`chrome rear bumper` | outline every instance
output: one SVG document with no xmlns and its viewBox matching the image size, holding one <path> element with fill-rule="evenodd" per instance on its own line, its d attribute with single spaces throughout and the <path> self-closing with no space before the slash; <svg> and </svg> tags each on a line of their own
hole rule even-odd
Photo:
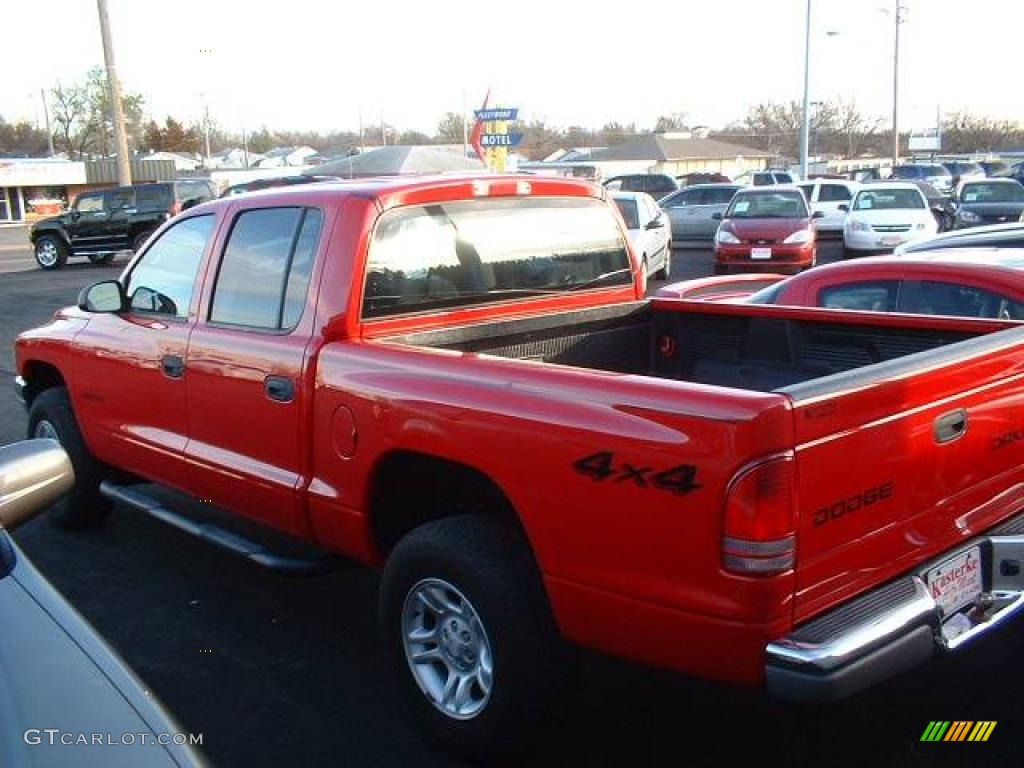
<svg viewBox="0 0 1024 768">
<path fill-rule="evenodd" d="M 935 652 L 954 652 L 975 638 L 990 632 L 1024 610 L 1024 516 L 1020 516 L 989 533 L 951 550 L 918 571 L 861 596 L 800 627 L 766 646 L 766 681 L 769 693 L 780 698 L 802 701 L 838 700 L 929 660 Z M 943 616 L 923 577 L 930 568 L 973 546 L 981 546 L 984 590 L 975 603 L 949 616 Z M 956 616 L 958 625 L 955 632 L 948 622 Z"/>
</svg>

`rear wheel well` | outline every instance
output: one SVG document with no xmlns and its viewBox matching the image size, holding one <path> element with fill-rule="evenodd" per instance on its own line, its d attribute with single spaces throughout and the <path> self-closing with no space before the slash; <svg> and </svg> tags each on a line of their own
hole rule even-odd
<svg viewBox="0 0 1024 768">
<path fill-rule="evenodd" d="M 417 452 L 401 451 L 389 454 L 379 462 L 371 482 L 370 511 L 375 542 L 381 554 L 386 556 L 404 535 L 425 523 L 447 517 L 468 514 L 483 514 L 501 519 L 526 537 L 514 508 L 505 494 L 493 480 L 480 471 L 465 464 Z"/>
<path fill-rule="evenodd" d="M 23 377 L 26 382 L 25 398 L 28 405 L 41 393 L 49 388 L 66 386 L 66 383 L 58 368 L 48 363 L 37 361 L 30 361 L 25 364 Z"/>
</svg>

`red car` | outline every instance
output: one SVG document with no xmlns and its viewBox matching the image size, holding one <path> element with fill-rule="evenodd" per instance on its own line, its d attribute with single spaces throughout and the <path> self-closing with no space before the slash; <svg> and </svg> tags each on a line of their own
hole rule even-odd
<svg viewBox="0 0 1024 768">
<path fill-rule="evenodd" d="M 664 287 L 656 294 L 661 297 L 842 309 L 861 311 L 878 311 L 1024 321 L 1024 249 L 986 250 L 957 249 L 904 256 L 885 256 L 831 264 L 797 276 L 786 278 L 780 275 L 747 275 L 691 280 Z"/>
<path fill-rule="evenodd" d="M 816 239 L 812 219 L 821 217 L 816 213 L 812 214 L 801 191 L 794 187 L 747 188 L 736 194 L 725 214 L 718 216 L 721 220 L 715 239 L 715 274 L 726 273 L 736 268 L 776 271 L 783 268 L 794 272 L 814 266 L 816 262 Z"/>
</svg>

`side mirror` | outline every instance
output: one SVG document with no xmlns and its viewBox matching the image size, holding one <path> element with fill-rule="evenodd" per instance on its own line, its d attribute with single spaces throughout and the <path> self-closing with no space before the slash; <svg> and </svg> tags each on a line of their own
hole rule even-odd
<svg viewBox="0 0 1024 768">
<path fill-rule="evenodd" d="M 645 229 L 650 230 L 662 228 L 664 224 L 660 216 L 651 220 L 646 224 Z"/>
<path fill-rule="evenodd" d="M 69 457 L 56 440 L 48 439 L 32 439 L 0 447 L 0 527 L 13 529 L 24 522 L 71 490 L 74 483 L 74 473 Z"/>
<path fill-rule="evenodd" d="M 838 210 L 845 212 L 849 212 L 850 208 L 848 204 L 843 203 L 837 206 Z"/>
<path fill-rule="evenodd" d="M 824 218 L 824 214 L 825 215 L 823 211 L 818 210 L 813 212 L 811 218 L 814 219 L 819 219 Z"/>
<path fill-rule="evenodd" d="M 712 220 L 722 220 L 724 217 L 722 213 L 720 212 L 716 212 L 711 216 Z"/>
<path fill-rule="evenodd" d="M 95 313 L 118 313 L 126 310 L 128 303 L 123 285 L 117 280 L 109 280 L 95 283 L 82 289 L 78 298 L 78 308 L 84 311 Z"/>
</svg>

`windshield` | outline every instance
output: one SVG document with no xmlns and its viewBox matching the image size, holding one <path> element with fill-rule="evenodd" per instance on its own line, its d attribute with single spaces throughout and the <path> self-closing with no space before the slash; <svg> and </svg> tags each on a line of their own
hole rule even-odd
<svg viewBox="0 0 1024 768">
<path fill-rule="evenodd" d="M 785 285 L 785 281 L 779 281 L 752 294 L 744 299 L 745 303 L 758 304 L 775 304 L 778 297 Z"/>
<path fill-rule="evenodd" d="M 636 201 L 632 199 L 625 199 L 615 198 L 614 201 L 620 212 L 624 220 L 627 229 L 639 229 L 638 213 Z"/>
<path fill-rule="evenodd" d="M 605 202 L 589 198 L 537 198 L 494 198 L 403 207 L 382 213 L 374 230 L 366 270 L 363 316 L 370 318 L 492 302 L 582 289 L 631 284 L 633 279 L 627 247 L 615 217 Z"/>
<path fill-rule="evenodd" d="M 859 192 L 854 202 L 853 210 L 861 211 L 867 210 L 918 209 L 926 207 L 921 193 L 915 189 L 884 189 Z"/>
<path fill-rule="evenodd" d="M 742 192 L 735 196 L 724 218 L 745 219 L 758 219 L 765 218 L 778 219 L 807 218 L 809 214 L 803 194 L 797 190 Z"/>
<path fill-rule="evenodd" d="M 964 186 L 961 195 L 961 202 L 981 204 L 988 203 L 1013 203 L 1024 202 L 1024 186 L 1013 183 L 972 183 Z"/>
<path fill-rule="evenodd" d="M 944 166 L 940 165 L 930 165 L 922 167 L 924 168 L 925 175 L 930 176 L 951 176 L 950 170 Z"/>
</svg>

